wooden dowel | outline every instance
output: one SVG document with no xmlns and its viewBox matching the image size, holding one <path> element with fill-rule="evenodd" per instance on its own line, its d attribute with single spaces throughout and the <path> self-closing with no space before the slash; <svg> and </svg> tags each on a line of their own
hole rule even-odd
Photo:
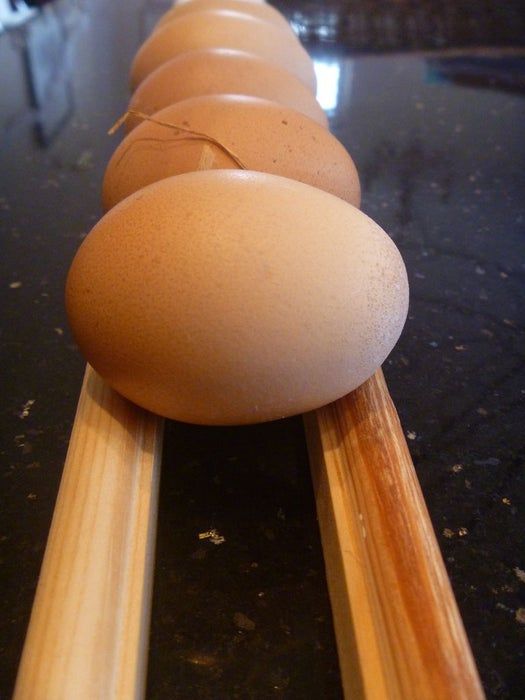
<svg viewBox="0 0 525 700">
<path fill-rule="evenodd" d="M 476 700 L 484 697 L 481 685 L 402 430 L 381 371 L 367 383 L 341 400 L 305 416 L 307 437 L 345 698 L 417 700 Z"/>
<path fill-rule="evenodd" d="M 350 699 L 476 700 L 484 696 L 398 418 L 380 371 L 361 388 L 337 402 L 304 416 L 345 697 Z M 157 503 L 163 421 L 120 398 L 88 367 L 82 391 L 14 694 L 15 700 L 95 700 L 141 698 L 144 692 Z"/>
<path fill-rule="evenodd" d="M 131 404 L 107 387 L 88 365 L 82 389 L 16 684 L 14 700 L 127 700 L 143 697 L 145 683 L 163 421 Z"/>
</svg>

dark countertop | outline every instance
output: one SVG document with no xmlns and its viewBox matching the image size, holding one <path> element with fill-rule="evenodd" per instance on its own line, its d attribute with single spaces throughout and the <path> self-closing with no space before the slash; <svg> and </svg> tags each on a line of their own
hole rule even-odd
<svg viewBox="0 0 525 700">
<path fill-rule="evenodd" d="M 392 235 L 405 257 L 411 285 L 411 309 L 403 337 L 385 364 L 386 377 L 401 419 L 451 580 L 488 696 L 492 698 L 521 698 L 525 682 L 524 415 L 525 376 L 524 345 L 525 210 L 524 199 L 525 53 L 509 48 L 515 36 L 514 2 L 498 14 L 496 38 L 505 49 L 477 50 L 469 36 L 484 44 L 480 11 L 499 4 L 478 3 L 476 30 L 451 31 L 441 22 L 441 52 L 363 53 L 365 28 L 356 21 L 369 4 L 384 12 L 388 3 L 329 3 L 330 20 L 319 2 L 278 3 L 308 40 L 308 49 L 324 67 L 324 98 L 330 105 L 331 129 L 354 156 L 363 184 L 363 209 Z M 118 140 L 105 132 L 126 107 L 128 66 L 141 38 L 167 2 L 128 2 L 124 13 L 117 3 L 56 1 L 17 30 L 0 33 L 2 162 L 0 177 L 2 316 L 0 346 L 3 379 L 0 514 L 0 698 L 10 697 L 71 429 L 84 364 L 69 336 L 62 303 L 65 274 L 77 246 L 100 215 L 99 193 L 103 169 Z M 341 693 L 301 421 L 297 419 L 240 429 L 208 429 L 171 423 L 165 443 L 148 688 L 149 698 L 339 698 Z M 402 31 L 388 19 L 390 46 L 379 46 L 368 34 L 368 48 L 431 48 L 432 41 L 419 43 L 406 5 Z M 198 533 L 215 527 L 226 540 L 220 545 L 198 540 Z M 321 40 L 327 26 L 337 26 L 329 42 Z"/>
</svg>

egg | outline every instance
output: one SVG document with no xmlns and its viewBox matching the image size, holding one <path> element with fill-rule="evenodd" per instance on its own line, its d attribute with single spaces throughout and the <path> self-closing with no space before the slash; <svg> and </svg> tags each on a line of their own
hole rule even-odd
<svg viewBox="0 0 525 700">
<path fill-rule="evenodd" d="M 208 137 L 200 137 L 146 120 L 128 135 L 117 148 L 107 167 L 103 184 L 103 203 L 106 210 L 137 190 L 162 178 L 194 170 L 242 168 L 278 174 L 307 183 L 345 199 L 356 206 L 360 205 L 360 188 L 358 174 L 352 159 L 340 142 L 327 130 L 301 113 L 273 102 L 254 97 L 219 95 L 195 97 L 176 103 L 156 113 L 153 117 L 156 121 L 174 125 Z"/>
<path fill-rule="evenodd" d="M 391 351 L 402 329 L 407 314 L 408 288 L 405 267 L 395 244 L 382 229 L 358 209 L 336 197 L 305 184 L 279 176 L 248 171 L 219 170 L 195 172 L 167 178 L 136 192 L 107 213 L 86 237 L 74 258 L 67 280 L 66 303 L 70 324 L 77 342 L 89 362 L 112 387 L 132 401 L 160 415 L 187 422 L 222 425 L 261 422 L 308 411 L 341 397 L 370 377 Z"/>
<path fill-rule="evenodd" d="M 292 31 L 287 20 L 279 11 L 269 4 L 253 2 L 253 0 L 193 0 L 181 4 L 177 4 L 165 13 L 162 16 L 156 25 L 155 29 L 176 18 L 183 16 L 192 12 L 210 10 L 231 10 L 245 13 L 266 21 L 268 21 Z"/>
<path fill-rule="evenodd" d="M 177 55 L 190 50 L 208 48 L 228 48 L 247 51 L 284 67 L 299 78 L 315 93 L 316 80 L 312 61 L 293 33 L 285 29 L 243 13 L 218 10 L 191 13 L 169 22 L 151 34 L 139 49 L 132 63 L 130 74 L 130 82 L 133 89 L 158 66 Z"/>
<path fill-rule="evenodd" d="M 249 53 L 228 49 L 218 49 L 193 50 L 181 54 L 161 65 L 139 84 L 130 101 L 129 108 L 151 114 L 169 105 L 189 97 L 213 94 L 241 94 L 255 96 L 272 100 L 296 109 L 317 121 L 324 126 L 328 125 L 326 115 L 310 90 L 295 76 L 287 70 L 274 63 Z M 136 120 L 129 120 L 130 129 L 140 123 Z"/>
</svg>

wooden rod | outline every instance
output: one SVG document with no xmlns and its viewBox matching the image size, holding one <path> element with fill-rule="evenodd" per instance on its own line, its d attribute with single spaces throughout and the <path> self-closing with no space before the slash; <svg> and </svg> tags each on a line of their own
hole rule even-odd
<svg viewBox="0 0 525 700">
<path fill-rule="evenodd" d="M 128 700 L 143 697 L 145 684 L 163 420 L 131 404 L 111 390 L 88 365 L 81 393 L 16 684 L 14 700 Z"/>
<path fill-rule="evenodd" d="M 338 401 L 305 416 L 307 438 L 345 698 L 417 700 L 476 700 L 484 697 L 479 678 L 397 414 L 382 374 L 378 372 L 360 388 Z"/>
</svg>

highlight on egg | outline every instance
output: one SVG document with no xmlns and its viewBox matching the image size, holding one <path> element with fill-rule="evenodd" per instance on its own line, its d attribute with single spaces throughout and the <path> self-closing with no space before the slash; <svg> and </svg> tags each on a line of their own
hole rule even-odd
<svg viewBox="0 0 525 700">
<path fill-rule="evenodd" d="M 108 212 L 87 236 L 74 259 L 67 279 L 66 302 L 71 329 L 84 355 L 100 375 L 121 394 L 150 411 L 178 420 L 206 424 L 238 424 L 266 421 L 311 410 L 339 398 L 364 382 L 383 362 L 398 339 L 407 314 L 408 288 L 405 268 L 397 248 L 381 228 L 359 210 L 339 198 L 305 184 L 279 176 L 248 171 L 218 170 L 189 173 L 164 179 L 134 193 Z"/>
<path fill-rule="evenodd" d="M 227 48 L 245 51 L 252 53 L 284 67 L 299 78 L 315 94 L 316 78 L 312 60 L 293 33 L 285 29 L 243 13 L 224 10 L 211 10 L 191 13 L 167 23 L 152 33 L 141 46 L 134 58 L 130 73 L 130 81 L 132 89 L 136 88 L 153 70 L 175 56 L 186 51 L 209 48 Z"/>
<path fill-rule="evenodd" d="M 284 67 L 248 52 L 222 48 L 187 51 L 164 63 L 145 78 L 136 89 L 130 101 L 129 108 L 151 114 L 169 105 L 184 99 L 201 95 L 222 94 L 241 94 L 269 99 L 300 111 L 326 127 L 328 123 L 327 117 L 310 89 L 305 86 L 303 82 Z M 130 130 L 140 122 L 132 119 L 128 123 Z"/>
<path fill-rule="evenodd" d="M 103 205 L 107 210 L 140 188 L 166 177 L 196 170 L 240 168 L 272 173 L 301 181 L 329 192 L 356 206 L 360 205 L 360 186 L 357 171 L 351 157 L 341 143 L 327 130 L 301 113 L 271 101 L 236 95 L 214 95 L 192 98 L 176 103 L 154 114 L 151 121 L 146 120 L 131 132 L 119 145 L 108 164 L 103 181 Z"/>
</svg>

